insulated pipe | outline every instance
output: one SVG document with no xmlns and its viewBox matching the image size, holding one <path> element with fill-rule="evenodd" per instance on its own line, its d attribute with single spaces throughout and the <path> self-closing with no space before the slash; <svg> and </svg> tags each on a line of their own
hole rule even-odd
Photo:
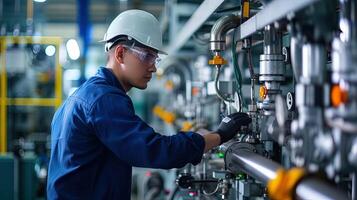
<svg viewBox="0 0 357 200">
<path fill-rule="evenodd" d="M 270 181 L 274 179 L 278 176 L 278 170 L 283 169 L 282 166 L 277 163 L 258 154 L 254 153 L 254 147 L 244 146 L 239 144 L 234 144 L 229 147 L 226 153 L 225 160 L 227 166 L 230 171 L 234 173 L 238 173 L 241 171 L 261 182 L 265 185 Z M 305 177 L 298 181 L 296 187 L 295 194 L 291 194 L 298 199 L 304 199 L 308 200 L 313 199 L 330 199 L 343 200 L 348 199 L 347 195 L 334 187 L 325 182 L 321 180 L 311 176 L 312 177 Z"/>
<path fill-rule="evenodd" d="M 225 40 L 226 34 L 227 32 L 232 29 L 238 27 L 238 26 L 240 22 L 240 17 L 235 15 L 228 15 L 218 19 L 218 20 L 213 26 L 211 30 L 210 37 L 210 50 L 216 52 L 225 50 L 225 46 L 226 38 Z"/>
</svg>

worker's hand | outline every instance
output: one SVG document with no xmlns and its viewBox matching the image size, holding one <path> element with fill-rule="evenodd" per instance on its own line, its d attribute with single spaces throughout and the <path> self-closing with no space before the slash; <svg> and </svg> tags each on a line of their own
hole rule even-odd
<svg viewBox="0 0 357 200">
<path fill-rule="evenodd" d="M 241 126 L 245 126 L 250 124 L 252 120 L 251 119 L 246 113 L 245 113 L 237 112 L 239 113 L 234 113 L 229 115 L 222 120 L 216 132 L 217 133 L 219 134 L 221 140 L 221 144 L 226 142 L 233 138 L 237 133 L 240 130 Z"/>
</svg>

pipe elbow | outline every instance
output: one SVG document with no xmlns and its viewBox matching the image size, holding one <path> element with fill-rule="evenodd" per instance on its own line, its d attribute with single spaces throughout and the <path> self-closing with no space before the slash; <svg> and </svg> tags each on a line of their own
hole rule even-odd
<svg viewBox="0 0 357 200">
<path fill-rule="evenodd" d="M 240 17 L 235 15 L 226 15 L 228 16 L 221 17 L 213 26 L 211 30 L 210 37 L 210 50 L 213 51 L 220 51 L 225 50 L 225 39 L 226 33 L 230 30 L 235 28 L 239 26 L 240 21 Z"/>
</svg>

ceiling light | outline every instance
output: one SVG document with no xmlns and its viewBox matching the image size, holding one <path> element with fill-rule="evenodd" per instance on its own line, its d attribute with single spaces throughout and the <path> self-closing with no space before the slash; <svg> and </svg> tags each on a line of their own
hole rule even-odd
<svg viewBox="0 0 357 200">
<path fill-rule="evenodd" d="M 80 51 L 79 46 L 76 40 L 75 39 L 71 39 L 67 41 L 66 46 L 69 57 L 73 60 L 77 60 L 80 56 Z"/>
</svg>

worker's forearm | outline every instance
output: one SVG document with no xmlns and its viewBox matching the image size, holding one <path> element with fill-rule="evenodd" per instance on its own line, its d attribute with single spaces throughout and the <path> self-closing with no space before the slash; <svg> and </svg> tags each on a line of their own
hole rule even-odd
<svg viewBox="0 0 357 200">
<path fill-rule="evenodd" d="M 211 149 L 215 147 L 220 145 L 220 137 L 217 133 L 213 132 L 203 135 L 205 142 L 205 147 L 204 152 L 206 152 Z"/>
</svg>

